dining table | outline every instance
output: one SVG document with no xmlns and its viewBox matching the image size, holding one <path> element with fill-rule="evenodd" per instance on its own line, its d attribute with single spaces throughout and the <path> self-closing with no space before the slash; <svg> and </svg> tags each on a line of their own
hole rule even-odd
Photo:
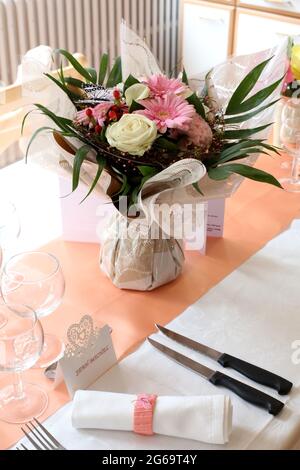
<svg viewBox="0 0 300 470">
<path fill-rule="evenodd" d="M 233 404 L 233 429 L 228 443 L 221 445 L 206 444 L 197 441 L 159 435 L 143 436 L 131 432 L 95 429 L 74 429 L 71 418 L 73 403 L 63 382 L 57 386 L 39 368 L 24 372 L 25 379 L 40 384 L 49 394 L 49 406 L 40 419 L 50 432 L 68 449 L 102 450 L 135 449 L 169 450 L 236 449 L 300 449 L 300 261 L 300 193 L 292 194 L 266 184 L 245 180 L 235 194 L 226 201 L 224 236 L 217 238 L 208 238 L 205 255 L 199 251 L 187 251 L 183 273 L 174 281 L 151 292 L 126 291 L 116 288 L 99 268 L 99 244 L 68 241 L 64 240 L 59 182 L 55 173 L 22 160 L 0 170 L 0 196 L 15 202 L 21 226 L 21 233 L 13 248 L 15 252 L 37 250 L 53 253 L 60 260 L 66 280 L 66 293 L 62 303 L 55 312 L 42 320 L 45 331 L 56 334 L 64 339 L 69 325 L 77 321 L 85 314 L 90 314 L 99 326 L 109 325 L 112 330 L 111 336 L 118 360 L 116 364 L 89 386 L 91 390 L 134 394 L 147 393 L 176 396 L 228 394 Z M 285 406 L 279 415 L 274 416 L 246 402 L 231 392 L 214 386 L 195 373 L 164 356 L 147 341 L 148 335 L 186 355 L 188 350 L 179 343 L 175 345 L 156 330 L 155 323 L 159 323 L 195 340 L 248 361 L 282 376 L 294 383 L 289 395 L 279 397 L 276 391 L 258 384 L 230 369 L 226 373 L 284 402 Z M 19 426 L 0 422 L 0 449 L 15 449 L 20 442 L 30 447 Z M 260 156 L 259 167 L 280 177 L 286 170 L 280 157 Z M 189 350 L 189 357 L 217 370 L 223 370 L 220 365 L 195 351 Z M 0 385 L 10 379 L 8 374 L 0 373 Z"/>
</svg>

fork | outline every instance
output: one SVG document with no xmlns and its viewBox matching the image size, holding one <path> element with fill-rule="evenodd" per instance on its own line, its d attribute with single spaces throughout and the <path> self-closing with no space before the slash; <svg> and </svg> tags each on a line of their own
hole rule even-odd
<svg viewBox="0 0 300 470">
<path fill-rule="evenodd" d="M 66 450 L 54 436 L 34 417 L 33 420 L 25 424 L 27 431 L 23 426 L 21 429 L 29 441 L 33 446 L 37 450 Z M 22 443 L 21 446 L 24 450 L 29 450 Z"/>
</svg>

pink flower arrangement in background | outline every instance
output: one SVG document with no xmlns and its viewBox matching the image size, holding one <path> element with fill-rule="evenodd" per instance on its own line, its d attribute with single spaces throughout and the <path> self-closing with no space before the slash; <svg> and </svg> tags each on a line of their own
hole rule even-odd
<svg viewBox="0 0 300 470">
<path fill-rule="evenodd" d="M 196 113 L 195 108 L 182 98 L 173 94 L 167 94 L 162 97 L 158 97 L 140 101 L 140 103 L 145 109 L 137 111 L 136 112 L 145 116 L 155 123 L 159 132 L 164 134 L 169 129 L 177 129 L 181 131 L 187 131 L 192 120 Z"/>
</svg>

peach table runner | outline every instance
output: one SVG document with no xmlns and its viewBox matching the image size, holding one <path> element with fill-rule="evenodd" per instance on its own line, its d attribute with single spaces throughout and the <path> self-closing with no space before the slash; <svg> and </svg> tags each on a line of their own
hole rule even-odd
<svg viewBox="0 0 300 470">
<path fill-rule="evenodd" d="M 91 244 L 67 243 L 57 239 L 42 248 L 58 256 L 63 266 L 67 285 L 66 294 L 62 306 L 52 315 L 43 321 L 46 330 L 63 336 L 70 324 L 77 320 L 85 313 L 93 314 L 95 320 L 103 324 L 108 323 L 113 329 L 112 337 L 119 358 L 131 351 L 147 336 L 154 331 L 154 322 L 163 324 L 170 321 L 261 248 L 271 239 L 288 227 L 289 223 L 300 214 L 300 194 L 289 194 L 265 184 L 260 184 L 248 180 L 244 182 L 236 194 L 227 201 L 224 239 L 209 239 L 206 257 L 196 252 L 187 252 L 184 272 L 177 280 L 152 292 L 137 292 L 117 290 L 100 270 L 98 264 L 99 246 Z M 63 385 L 54 391 L 52 383 L 38 369 L 25 373 L 25 379 L 40 383 L 49 392 L 49 405 L 43 419 L 52 414 L 69 400 L 66 390 Z M 19 426 L 0 423 L 0 449 L 8 448 L 22 436 Z M 278 176 L 281 171 L 278 159 L 261 157 L 258 166 Z"/>
</svg>

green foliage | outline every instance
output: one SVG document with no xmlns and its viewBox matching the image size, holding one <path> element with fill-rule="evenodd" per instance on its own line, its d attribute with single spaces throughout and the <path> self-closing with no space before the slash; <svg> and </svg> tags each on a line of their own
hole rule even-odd
<svg viewBox="0 0 300 470">
<path fill-rule="evenodd" d="M 232 164 L 221 165 L 215 168 L 208 169 L 208 174 L 210 178 L 217 181 L 227 179 L 233 172 L 247 178 L 260 182 L 268 183 L 277 187 L 281 188 L 280 183 L 271 175 L 263 171 L 253 167 L 242 164 Z"/>
<path fill-rule="evenodd" d="M 201 100 L 200 99 L 196 94 L 197 93 L 193 93 L 190 97 L 187 98 L 187 101 L 192 105 L 195 107 L 196 111 L 201 117 L 205 119 L 205 110 Z"/>
<path fill-rule="evenodd" d="M 106 85 L 107 88 L 111 88 L 122 82 L 122 72 L 121 59 L 119 56 L 115 61 L 115 62 L 111 71 L 108 77 L 108 79 Z"/>
<path fill-rule="evenodd" d="M 103 54 L 100 60 L 99 72 L 98 73 L 98 84 L 102 86 L 105 80 L 108 68 L 108 60 L 109 62 L 108 54 L 104 53 L 106 54 Z"/>
<path fill-rule="evenodd" d="M 89 145 L 85 145 L 77 149 L 74 159 L 73 172 L 72 187 L 72 191 L 76 190 L 79 184 L 80 175 L 80 171 L 82 164 L 86 157 L 86 156 L 90 150 L 91 152 L 91 148 Z"/>
<path fill-rule="evenodd" d="M 130 74 L 126 80 L 124 84 L 124 94 L 126 90 L 133 85 L 136 84 L 140 83 L 139 80 L 138 80 Z"/>
</svg>

